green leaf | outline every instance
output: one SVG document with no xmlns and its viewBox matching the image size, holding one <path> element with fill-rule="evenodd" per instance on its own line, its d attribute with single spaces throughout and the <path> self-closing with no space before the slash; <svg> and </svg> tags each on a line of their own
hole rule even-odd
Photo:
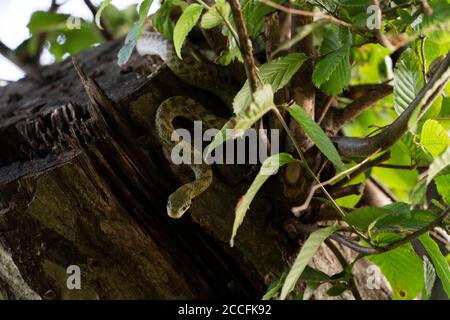
<svg viewBox="0 0 450 320">
<path fill-rule="evenodd" d="M 295 160 L 290 154 L 286 153 L 281 153 L 272 156 L 266 159 L 263 163 L 258 174 L 244 196 L 241 198 L 236 206 L 235 213 L 235 218 L 233 226 L 232 234 L 230 242 L 231 247 L 235 246 L 234 245 L 234 239 L 236 235 L 238 229 L 242 223 L 249 208 L 252 201 L 259 190 L 269 177 L 277 173 L 278 169 L 288 163 L 295 161 Z"/>
<path fill-rule="evenodd" d="M 409 243 L 392 250 L 381 254 L 369 256 L 368 259 L 378 266 L 391 285 L 393 291 L 394 299 L 409 300 L 416 298 L 424 287 L 424 271 L 422 261 L 415 253 L 411 245 Z"/>
<path fill-rule="evenodd" d="M 385 216 L 389 215 L 392 211 L 388 209 L 384 208 L 370 207 L 360 208 L 354 210 L 346 215 L 344 219 L 347 223 L 357 228 L 362 231 L 366 232 L 371 224 L 375 221 Z"/>
<path fill-rule="evenodd" d="M 181 49 L 184 42 L 188 34 L 192 29 L 200 18 L 203 8 L 202 6 L 196 3 L 193 3 L 186 8 L 178 20 L 175 26 L 174 31 L 173 39 L 176 52 L 178 57 L 182 60 L 181 53 Z"/>
<path fill-rule="evenodd" d="M 439 123 L 438 121 L 429 119 L 430 120 L 426 120 L 422 128 L 420 139 L 421 145 L 425 147 L 435 158 L 442 154 L 445 150 L 450 144 L 450 139 L 447 132 L 445 130 Z"/>
<path fill-rule="evenodd" d="M 383 232 L 390 231 L 403 232 L 407 231 L 412 232 L 424 227 L 436 219 L 436 216 L 433 212 L 424 210 L 413 210 L 405 214 L 396 214 L 396 212 L 392 212 L 392 214 L 382 217 L 376 221 L 374 223 L 371 229 L 376 232 Z"/>
<path fill-rule="evenodd" d="M 143 0 L 139 8 L 139 16 L 137 34 L 136 39 L 139 38 L 140 35 L 145 24 L 150 8 L 153 2 L 153 0 Z"/>
<path fill-rule="evenodd" d="M 270 285 L 267 291 L 262 298 L 262 300 L 269 300 L 277 295 L 282 285 L 286 278 L 287 274 L 287 272 L 283 272 L 283 273 L 280 278 Z"/>
<path fill-rule="evenodd" d="M 270 84 L 274 93 L 285 86 L 308 58 L 304 53 L 292 53 L 271 61 L 265 64 L 260 67 L 260 76 L 264 84 Z M 250 104 L 251 100 L 250 88 L 247 80 L 246 82 L 234 99 L 233 104 L 235 114 L 239 114 L 244 108 Z"/>
<path fill-rule="evenodd" d="M 156 13 L 152 15 L 152 21 L 153 25 L 157 31 L 164 35 L 165 39 L 173 40 L 173 35 L 175 23 L 172 21 L 171 16 L 173 9 L 177 7 L 183 9 L 187 8 L 187 4 L 181 0 L 165 0 L 161 6 Z"/>
<path fill-rule="evenodd" d="M 350 82 L 350 49 L 352 41 L 352 36 L 348 29 L 333 26 L 328 28 L 320 49 L 322 55 L 325 55 L 316 66 L 312 76 L 312 80 L 316 87 L 320 88 L 321 90 L 330 95 L 340 94 L 345 86 Z"/>
<path fill-rule="evenodd" d="M 133 27 L 128 33 L 125 40 L 124 45 L 121 49 L 118 54 L 118 65 L 121 66 L 127 62 L 131 56 L 136 45 L 137 40 L 140 36 L 150 9 L 153 0 L 144 0 L 141 4 L 139 8 L 139 20 L 135 23 Z"/>
<path fill-rule="evenodd" d="M 449 299 L 450 299 L 450 269 L 445 257 L 443 255 L 438 246 L 432 238 L 426 233 L 419 237 L 419 239 L 426 250 L 430 256 L 436 271 L 436 272 L 442 283 L 442 285 Z"/>
<path fill-rule="evenodd" d="M 430 297 L 435 283 L 436 275 L 435 269 L 433 265 L 425 255 L 423 256 L 424 272 L 424 281 L 423 300 L 428 300 Z"/>
<path fill-rule="evenodd" d="M 445 169 L 450 165 L 450 147 L 448 147 L 444 153 L 443 153 L 431 163 L 431 164 L 428 171 L 427 182 L 427 186 L 432 180 L 432 179 Z"/>
<path fill-rule="evenodd" d="M 224 0 L 218 0 L 202 17 L 200 26 L 205 29 L 210 29 L 218 26 L 223 23 L 223 19 L 227 19 L 230 13 L 231 8 L 228 2 Z"/>
<path fill-rule="evenodd" d="M 329 54 L 319 62 L 315 68 L 312 76 L 312 80 L 315 86 L 321 89 L 326 93 L 332 95 L 339 94 L 348 83 L 350 79 L 350 75 L 349 52 L 348 48 L 342 48 Z"/>
<path fill-rule="evenodd" d="M 408 201 L 410 192 L 417 184 L 419 181 L 419 174 L 417 169 L 400 170 L 396 169 L 376 167 L 372 169 L 372 176 L 389 188 L 396 198 L 402 201 Z M 391 148 L 391 159 L 386 163 L 398 165 L 411 165 L 413 162 L 411 158 L 411 152 L 409 147 L 403 139 L 395 143 Z"/>
<path fill-rule="evenodd" d="M 339 226 L 336 224 L 331 226 L 314 231 L 308 238 L 303 245 L 296 259 L 287 276 L 282 288 L 280 298 L 282 300 L 286 299 L 289 293 L 294 289 L 296 284 L 299 279 L 305 268 L 316 252 L 322 243 L 326 239 L 337 230 L 339 229 Z"/>
<path fill-rule="evenodd" d="M 111 4 L 112 0 L 104 0 L 102 3 L 95 16 L 95 22 L 98 28 L 103 30 L 103 26 L 101 24 L 101 16 L 104 9 Z"/>
<path fill-rule="evenodd" d="M 251 38 L 255 37 L 262 32 L 264 24 L 264 17 L 270 13 L 275 11 L 276 9 L 272 7 L 265 4 L 258 0 L 240 0 L 242 10 L 248 33 Z M 281 3 L 285 0 L 276 0 L 273 2 Z"/>
<path fill-rule="evenodd" d="M 65 30 L 67 25 L 67 20 L 70 16 L 66 14 L 62 14 L 42 11 L 35 11 L 32 15 L 28 24 L 28 28 L 32 34 L 36 34 L 44 32 L 48 32 L 60 30 Z"/>
<path fill-rule="evenodd" d="M 326 282 L 330 280 L 330 276 L 321 271 L 308 266 L 306 266 L 301 275 L 299 279 L 299 281 L 311 282 L 322 283 Z"/>
<path fill-rule="evenodd" d="M 444 201 L 448 204 L 450 204 L 450 174 L 445 174 L 447 175 L 440 175 L 434 178 L 434 179 L 438 192 L 442 197 Z"/>
<path fill-rule="evenodd" d="M 342 197 L 336 198 L 336 202 L 340 207 L 351 208 L 355 207 L 361 199 L 363 195 L 362 189 L 361 193 L 353 194 Z M 366 181 L 366 177 L 364 174 L 360 174 L 355 178 L 350 181 L 343 186 L 344 187 L 361 184 L 364 185 Z"/>
<path fill-rule="evenodd" d="M 334 297 L 339 296 L 345 291 L 349 288 L 348 287 L 347 285 L 343 283 L 336 284 L 338 285 L 333 286 L 327 290 L 326 294 L 329 296 Z"/>
<path fill-rule="evenodd" d="M 329 138 L 317 123 L 306 112 L 303 108 L 297 105 L 293 105 L 287 109 L 289 113 L 296 121 L 302 128 L 308 136 L 316 145 L 319 149 L 335 166 L 341 170 L 346 169 L 339 154 L 335 147 Z"/>
<path fill-rule="evenodd" d="M 426 181 L 427 180 L 423 179 L 416 184 L 411 191 L 409 196 L 410 200 L 412 206 L 418 205 L 422 205 L 425 203 L 426 195 Z"/>
<path fill-rule="evenodd" d="M 420 91 L 424 84 L 422 73 L 422 68 L 420 60 L 416 53 L 411 49 L 409 48 L 402 53 L 396 65 L 394 72 L 394 107 L 397 114 L 401 114 L 411 103 Z"/>
<path fill-rule="evenodd" d="M 271 86 L 266 84 L 253 94 L 253 102 L 234 117 L 229 120 L 219 132 L 215 135 L 206 152 L 206 157 L 209 157 L 212 151 L 227 140 L 237 138 L 245 134 L 245 130 L 249 129 L 257 121 L 267 113 L 273 106 L 273 94 Z"/>
<path fill-rule="evenodd" d="M 121 66 L 125 64 L 129 59 L 131 56 L 136 45 L 139 26 L 139 22 L 136 22 L 133 27 L 129 32 L 126 37 L 124 44 L 118 53 L 118 65 Z"/>
<path fill-rule="evenodd" d="M 271 85 L 265 84 L 262 88 L 258 89 L 253 95 L 253 102 L 247 107 L 242 110 L 236 115 L 235 120 L 234 130 L 245 130 L 249 128 L 272 108 L 273 108 L 273 101 L 274 97 Z M 238 134 L 235 136 L 239 136 L 239 132 Z"/>
</svg>

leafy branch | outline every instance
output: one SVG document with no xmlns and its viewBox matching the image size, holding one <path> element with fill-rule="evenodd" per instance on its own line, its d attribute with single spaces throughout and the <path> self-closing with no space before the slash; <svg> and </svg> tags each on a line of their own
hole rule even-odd
<svg viewBox="0 0 450 320">
<path fill-rule="evenodd" d="M 366 138 L 342 137 L 338 137 L 333 140 L 342 156 L 350 158 L 368 156 L 378 149 L 386 149 L 390 147 L 406 133 L 408 129 L 408 124 L 411 120 L 416 121 L 427 111 L 429 107 L 439 95 L 447 83 L 450 79 L 450 52 L 448 52 L 445 58 L 435 73 L 430 80 L 420 91 L 411 103 L 395 121 L 380 133 L 374 136 Z"/>
<path fill-rule="evenodd" d="M 341 235 L 337 233 L 332 233 L 329 237 L 342 245 L 347 247 L 352 250 L 359 253 L 361 258 L 368 255 L 375 255 L 384 253 L 395 249 L 418 238 L 422 235 L 436 227 L 440 225 L 450 212 L 450 207 L 448 207 L 442 211 L 436 219 L 432 222 L 408 235 L 403 238 L 388 245 L 379 247 L 368 247 L 364 246 Z M 290 223 L 292 223 L 299 232 L 306 233 L 311 233 L 315 231 L 321 229 L 315 226 L 305 225 L 297 220 L 291 220 Z"/>
</svg>

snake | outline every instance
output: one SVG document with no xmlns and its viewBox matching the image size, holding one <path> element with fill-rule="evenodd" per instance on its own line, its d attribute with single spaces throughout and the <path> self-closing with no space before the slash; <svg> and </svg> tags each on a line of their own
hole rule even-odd
<svg viewBox="0 0 450 320">
<path fill-rule="evenodd" d="M 149 55 L 158 55 L 173 73 L 183 81 L 199 88 L 210 92 L 219 97 L 230 108 L 236 91 L 230 84 L 233 80 L 224 68 L 204 59 L 188 44 L 183 45 L 181 60 L 177 55 L 173 43 L 158 32 L 146 32 L 142 33 L 136 45 L 137 52 L 142 56 Z M 156 131 L 162 145 L 166 150 L 170 151 L 179 143 L 188 143 L 179 137 L 173 142 L 172 138 L 175 131 L 173 122 L 176 117 L 183 117 L 193 122 L 197 120 L 202 121 L 202 127 L 206 129 L 214 128 L 221 129 L 227 120 L 216 116 L 210 112 L 202 105 L 190 97 L 184 96 L 173 96 L 163 101 L 157 108 L 155 120 Z M 213 180 L 212 168 L 206 163 L 195 164 L 191 161 L 189 165 L 195 176 L 195 180 L 184 184 L 170 195 L 167 202 L 167 213 L 169 217 L 177 219 L 182 217 L 190 207 L 193 200 L 209 188 Z M 191 144 L 182 150 L 190 150 L 192 156 L 198 151 Z"/>
</svg>

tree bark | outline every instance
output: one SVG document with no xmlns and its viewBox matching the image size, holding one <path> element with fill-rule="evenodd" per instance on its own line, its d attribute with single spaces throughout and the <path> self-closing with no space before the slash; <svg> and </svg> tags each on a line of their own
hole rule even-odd
<svg viewBox="0 0 450 320">
<path fill-rule="evenodd" d="M 41 80 L 25 79 L 0 89 L 0 298 L 17 299 L 137 299 L 260 298 L 269 284 L 286 270 L 299 248 L 298 239 L 292 240 L 282 226 L 290 212 L 282 200 L 280 177 L 273 177 L 255 201 L 237 236 L 235 247 L 231 249 L 228 244 L 234 217 L 234 206 L 253 178 L 248 167 L 233 165 L 214 165 L 214 183 L 207 191 L 195 200 L 187 217 L 175 221 L 166 216 L 167 196 L 191 177 L 183 170 L 170 165 L 163 152 L 153 126 L 156 108 L 166 98 L 176 95 L 190 96 L 219 113 L 220 101 L 209 94 L 183 83 L 158 59 L 143 59 L 134 55 L 126 67 L 119 68 L 115 62 L 121 42 L 112 42 L 80 54 L 78 58 L 81 71 L 87 76 L 79 78 L 70 60 L 44 68 Z M 73 264 L 81 269 L 81 290 L 70 290 L 67 285 L 67 268 Z M 340 266 L 333 254 L 323 249 L 312 263 L 319 268 Z M 369 292 L 361 285 L 362 297 L 386 298 L 385 291 Z M 344 255 L 349 259 L 352 254 L 348 252 Z"/>
</svg>

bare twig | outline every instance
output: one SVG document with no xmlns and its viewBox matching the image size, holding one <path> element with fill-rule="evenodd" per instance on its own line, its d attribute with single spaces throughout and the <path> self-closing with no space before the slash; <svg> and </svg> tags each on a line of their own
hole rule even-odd
<svg viewBox="0 0 450 320">
<path fill-rule="evenodd" d="M 334 184 L 331 189 L 333 191 L 347 183 L 366 171 L 382 162 L 383 162 L 389 159 L 390 155 L 388 152 L 386 152 L 374 159 L 366 162 L 364 163 L 360 163 L 360 166 L 353 171 L 353 172 L 348 175 L 348 177 L 341 180 Z"/>
<path fill-rule="evenodd" d="M 330 132 L 336 133 L 338 131 L 347 123 L 352 121 L 360 114 L 369 107 L 378 101 L 389 95 L 393 92 L 392 86 L 384 84 L 374 86 L 374 87 L 364 95 L 358 99 L 355 100 L 349 104 L 344 108 L 339 110 L 335 109 L 330 113 L 326 122 L 326 129 Z"/>
<path fill-rule="evenodd" d="M 328 111 L 331 106 L 334 99 L 334 97 L 333 96 L 329 96 L 326 101 L 322 108 L 321 107 L 321 112 L 317 120 L 317 123 L 320 125 L 324 119 L 327 114 Z"/>
<path fill-rule="evenodd" d="M 417 166 L 405 165 L 399 165 L 383 163 L 379 163 L 381 164 L 376 164 L 375 167 L 387 168 L 391 169 L 406 170 L 422 169 L 428 168 L 428 166 L 423 166 L 415 165 Z"/>
<path fill-rule="evenodd" d="M 426 61 L 425 50 L 425 46 L 426 36 L 424 35 L 422 36 L 421 37 L 421 42 L 420 49 L 422 64 L 422 68 L 423 80 L 426 85 L 427 79 L 427 74 Z"/>
<path fill-rule="evenodd" d="M 18 67 L 22 70 L 26 72 L 25 68 L 26 69 L 27 68 L 21 60 L 15 53 L 14 50 L 11 49 L 7 46 L 1 41 L 0 42 L 0 54 L 4 56 L 7 59 Z"/>
<path fill-rule="evenodd" d="M 240 48 L 245 64 L 245 68 L 251 91 L 251 92 L 255 92 L 260 85 L 258 78 L 256 66 L 254 58 L 253 53 L 252 45 L 248 35 L 247 29 L 245 24 L 242 12 L 240 2 L 237 0 L 227 0 L 230 4 L 233 15 L 236 25 L 239 38 Z"/>
<path fill-rule="evenodd" d="M 324 186 L 328 185 L 332 183 L 340 178 L 353 172 L 362 167 L 367 163 L 368 163 L 371 157 L 378 153 L 378 150 L 376 150 L 375 153 L 369 156 L 358 164 L 348 169 L 343 171 L 324 182 L 319 182 L 314 185 L 312 185 L 310 189 L 307 197 L 302 205 L 292 208 L 291 210 L 294 215 L 299 216 L 301 212 L 305 211 L 309 206 L 316 191 L 320 188 L 325 191 Z"/>
<path fill-rule="evenodd" d="M 338 189 L 329 193 L 336 199 L 344 197 L 351 195 L 357 194 L 361 194 L 362 193 L 364 189 L 364 185 L 361 183 L 357 184 L 355 184 L 344 187 L 340 189 Z"/>
<path fill-rule="evenodd" d="M 349 23 L 339 19 L 331 15 L 326 15 L 319 12 L 315 12 L 286 7 L 278 4 L 270 0 L 259 0 L 260 2 L 284 12 L 295 15 L 303 16 L 307 17 L 324 19 L 347 28 L 353 28 L 352 24 Z"/>
</svg>

